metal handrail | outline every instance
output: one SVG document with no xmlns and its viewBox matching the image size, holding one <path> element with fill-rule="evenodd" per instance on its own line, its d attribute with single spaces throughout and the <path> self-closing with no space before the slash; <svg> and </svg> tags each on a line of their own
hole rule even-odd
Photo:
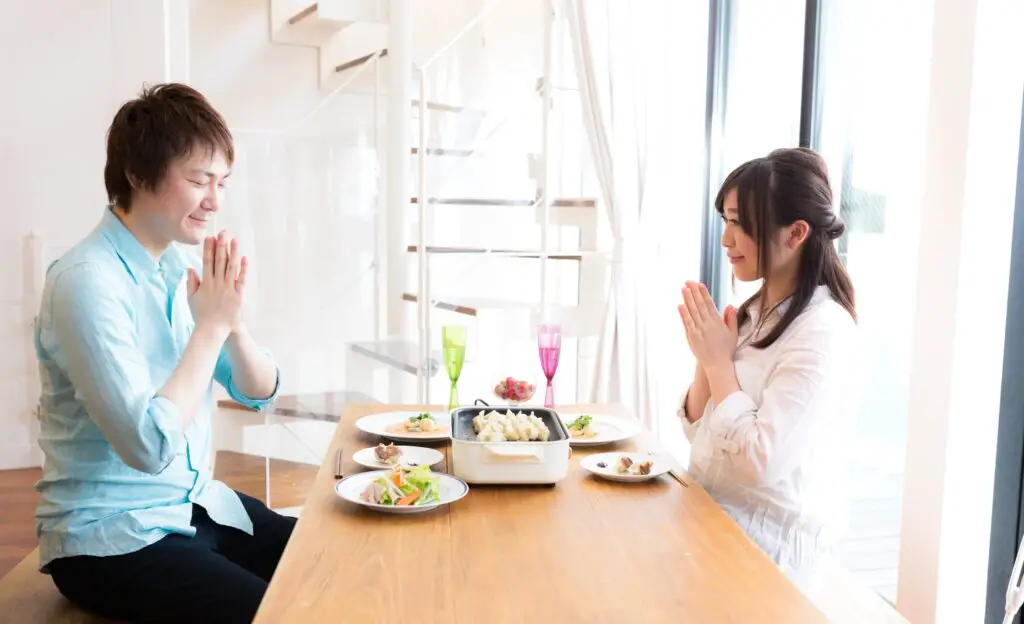
<svg viewBox="0 0 1024 624">
<path fill-rule="evenodd" d="M 468 22 L 464 25 L 462 29 L 447 43 L 437 50 L 423 63 L 419 67 L 424 70 L 460 40 L 464 36 L 485 18 L 502 0 L 493 0 Z"/>
<path fill-rule="evenodd" d="M 416 70 L 419 80 L 419 118 L 418 139 L 419 147 L 422 151 L 418 160 L 418 176 L 419 180 L 417 210 L 418 216 L 417 241 L 418 297 L 419 325 L 421 356 L 421 361 L 428 362 L 430 355 L 430 305 L 423 302 L 429 302 L 429 273 L 427 264 L 429 256 L 426 252 L 427 208 L 426 180 L 427 176 L 426 139 L 429 110 L 427 104 L 426 66 L 418 66 Z M 429 375 L 420 368 L 418 372 L 423 402 L 430 404 Z"/>
<path fill-rule="evenodd" d="M 430 353 L 430 289 L 426 238 L 427 226 L 427 171 L 426 167 L 427 133 L 429 117 L 426 71 L 434 62 L 448 51 L 483 20 L 502 0 L 493 0 L 463 26 L 458 33 L 436 51 L 421 64 L 416 65 L 414 69 L 419 78 L 419 100 L 418 104 L 419 120 L 419 146 L 423 153 L 418 160 L 418 171 L 419 183 L 417 209 L 418 216 L 417 249 L 418 276 L 417 292 L 419 299 L 417 305 L 419 313 L 418 324 L 422 361 L 429 361 Z M 419 375 L 420 391 L 423 402 L 429 404 L 430 400 L 429 377 L 420 369 Z"/>
<path fill-rule="evenodd" d="M 419 146 L 422 152 L 418 162 L 419 187 L 417 207 L 418 221 L 417 244 L 418 278 L 417 291 L 418 323 L 422 360 L 428 362 L 430 355 L 430 324 L 432 301 L 428 266 L 429 258 L 426 239 L 428 212 L 427 171 L 426 167 L 427 133 L 429 111 L 427 104 L 426 70 L 483 20 L 502 0 L 494 0 L 463 26 L 455 36 L 430 56 L 425 62 L 414 67 L 419 79 Z M 537 199 L 543 203 L 541 254 L 541 310 L 543 316 L 548 306 L 547 289 L 550 217 L 550 179 L 551 121 L 549 112 L 552 94 L 551 79 L 553 72 L 553 49 L 554 25 L 557 19 L 557 0 L 548 0 L 546 4 L 544 52 L 544 74 L 541 91 L 542 102 L 542 150 L 543 172 L 540 182 L 541 194 Z M 425 403 L 429 403 L 429 378 L 420 372 L 421 395 Z"/>
<path fill-rule="evenodd" d="M 296 128 L 300 127 L 318 112 L 337 94 L 346 88 L 364 72 L 373 63 L 375 67 L 377 62 L 386 51 L 386 48 L 377 51 L 372 55 L 363 63 L 345 80 L 324 97 L 296 124 Z"/>
<path fill-rule="evenodd" d="M 386 50 L 382 49 L 370 56 L 341 83 L 327 94 L 296 123 L 290 128 L 266 128 L 230 127 L 232 134 L 249 134 L 275 136 L 294 136 L 299 128 L 329 103 L 331 99 L 344 90 L 366 70 L 372 62 L 376 71 L 380 60 Z M 375 80 L 374 97 L 378 97 L 379 88 L 377 84 L 379 77 Z"/>
</svg>

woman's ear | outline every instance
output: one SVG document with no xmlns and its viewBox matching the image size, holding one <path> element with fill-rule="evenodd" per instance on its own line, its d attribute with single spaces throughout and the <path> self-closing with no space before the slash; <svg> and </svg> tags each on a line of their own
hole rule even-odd
<svg viewBox="0 0 1024 624">
<path fill-rule="evenodd" d="M 800 220 L 795 222 L 791 225 L 787 242 L 787 246 L 792 250 L 796 250 L 804 243 L 810 232 L 810 226 L 806 221 Z"/>
</svg>

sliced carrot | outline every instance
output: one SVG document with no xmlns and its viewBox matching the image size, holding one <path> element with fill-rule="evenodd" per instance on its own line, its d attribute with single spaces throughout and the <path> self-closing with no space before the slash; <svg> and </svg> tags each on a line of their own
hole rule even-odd
<svg viewBox="0 0 1024 624">
<path fill-rule="evenodd" d="M 410 494 L 399 499 L 395 504 L 401 506 L 406 505 L 410 505 L 417 500 L 420 496 L 420 491 L 416 490 Z"/>
<path fill-rule="evenodd" d="M 392 472 L 390 476 L 392 481 L 396 486 L 400 487 L 403 485 L 403 481 L 402 472 Z"/>
</svg>

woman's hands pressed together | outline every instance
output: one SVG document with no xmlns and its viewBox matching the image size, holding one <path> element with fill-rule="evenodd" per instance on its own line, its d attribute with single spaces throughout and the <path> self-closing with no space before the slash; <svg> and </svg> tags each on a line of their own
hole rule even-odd
<svg viewBox="0 0 1024 624">
<path fill-rule="evenodd" d="M 678 311 L 683 322 L 689 347 L 697 361 L 697 378 L 704 374 L 710 387 L 711 399 L 717 404 L 732 392 L 739 389 L 736 379 L 733 358 L 738 338 L 737 310 L 731 306 L 726 307 L 724 316 L 719 314 L 712 298 L 704 285 L 688 281 L 682 290 L 683 304 L 678 306 Z"/>
<path fill-rule="evenodd" d="M 685 326 L 687 340 L 691 350 L 700 365 L 706 370 L 732 364 L 738 334 L 736 309 L 731 306 L 727 307 L 724 316 L 720 315 L 709 293 L 704 285 L 688 281 L 682 291 L 684 303 L 677 308 Z"/>
</svg>

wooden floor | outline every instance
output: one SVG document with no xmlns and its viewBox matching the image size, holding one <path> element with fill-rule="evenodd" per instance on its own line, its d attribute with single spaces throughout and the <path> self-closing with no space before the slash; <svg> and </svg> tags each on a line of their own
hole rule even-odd
<svg viewBox="0 0 1024 624">
<path fill-rule="evenodd" d="M 0 471 L 0 578 L 37 547 L 33 516 L 38 496 L 33 487 L 42 474 L 40 469 Z M 223 451 L 217 453 L 215 477 L 234 489 L 266 502 L 266 468 L 264 457 Z M 319 467 L 278 460 L 270 461 L 271 507 L 277 509 L 302 505 L 317 473 Z"/>
<path fill-rule="evenodd" d="M 858 464 L 850 474 L 850 488 L 849 511 L 850 524 L 847 536 L 838 546 L 835 553 L 838 560 L 843 564 L 868 586 L 892 603 L 896 601 L 902 510 L 903 479 L 901 472 L 884 470 L 865 464 Z"/>
<path fill-rule="evenodd" d="M 882 468 L 874 463 L 856 460 L 851 463 L 848 479 L 848 510 L 849 526 L 845 539 L 835 548 L 836 559 L 859 580 L 891 603 L 896 602 L 901 523 L 903 480 L 901 467 Z M 676 419 L 663 424 L 662 439 L 668 448 L 689 448 Z M 688 455 L 677 454 L 676 458 L 685 465 L 690 460 Z"/>
<path fill-rule="evenodd" d="M 33 550 L 36 546 L 36 540 L 33 517 L 37 496 L 33 486 L 42 473 L 40 469 L 0 471 L 0 578 L 4 575 Z"/>
</svg>

